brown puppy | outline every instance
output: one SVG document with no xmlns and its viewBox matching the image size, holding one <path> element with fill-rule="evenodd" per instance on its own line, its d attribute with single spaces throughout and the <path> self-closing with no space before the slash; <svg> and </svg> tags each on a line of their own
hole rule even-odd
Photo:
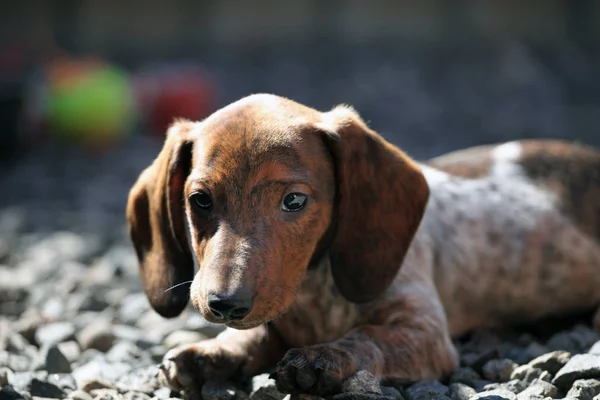
<svg viewBox="0 0 600 400">
<path fill-rule="evenodd" d="M 178 121 L 170 129 L 163 149 L 153 164 L 143 172 L 130 193 L 127 215 L 146 293 L 155 311 L 168 318 L 180 314 L 189 299 L 207 320 L 231 327 L 214 339 L 171 350 L 165 357 L 165 376 L 175 389 L 198 390 L 206 380 L 253 374 L 275 363 L 278 387 L 284 392 L 326 395 L 338 391 L 341 382 L 362 368 L 382 378 L 413 380 L 442 377 L 457 366 L 457 355 L 450 338 L 477 327 L 496 326 L 599 306 L 600 300 L 600 154 L 589 148 L 553 141 L 525 141 L 477 148 L 445 156 L 420 166 L 369 128 L 352 109 L 343 106 L 323 113 L 274 95 L 253 95 L 227 106 L 201 122 Z M 179 284 L 194 280 L 190 287 Z"/>
</svg>

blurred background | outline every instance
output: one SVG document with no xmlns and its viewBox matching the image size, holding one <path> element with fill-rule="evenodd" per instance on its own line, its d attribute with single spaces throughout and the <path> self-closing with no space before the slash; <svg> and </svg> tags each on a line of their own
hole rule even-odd
<svg viewBox="0 0 600 400">
<path fill-rule="evenodd" d="M 202 119 L 217 108 L 256 91 L 276 93 L 324 110 L 342 102 L 354 105 L 375 130 L 420 160 L 467 146 L 520 138 L 561 137 L 600 146 L 600 2 L 591 0 L 423 0 L 417 1 L 361 0 L 180 0 L 162 1 L 22 0 L 1 2 L 0 9 L 0 205 L 0 252 L 11 253 L 11 233 L 69 231 L 101 236 L 105 240 L 123 240 L 124 208 L 127 192 L 143 167 L 149 164 L 161 147 L 165 129 L 175 116 Z"/>
<path fill-rule="evenodd" d="M 7 0 L 0 2 L 0 364 L 16 372 L 40 369 L 50 372 L 71 372 L 79 387 L 89 378 L 122 379 L 127 371 L 158 362 L 169 347 L 213 336 L 218 330 L 189 309 L 176 320 L 164 320 L 151 310 L 141 289 L 137 262 L 126 232 L 124 211 L 129 188 L 161 149 L 166 127 L 176 116 L 200 120 L 218 108 L 252 93 L 269 91 L 326 111 L 341 102 L 353 105 L 375 130 L 419 160 L 464 147 L 521 138 L 548 137 L 569 139 L 600 146 L 600 0 L 168 0 Z M 530 336 L 520 341 L 508 357 L 521 364 L 552 349 L 582 352 L 600 338 L 585 327 L 572 334 L 560 334 L 543 346 Z M 22 389 L 35 393 L 24 383 Z"/>
</svg>

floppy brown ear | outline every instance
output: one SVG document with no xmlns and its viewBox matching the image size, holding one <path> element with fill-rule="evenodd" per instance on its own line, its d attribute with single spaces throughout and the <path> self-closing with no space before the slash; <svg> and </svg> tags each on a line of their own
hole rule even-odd
<svg viewBox="0 0 600 400">
<path fill-rule="evenodd" d="M 326 143 L 333 157 L 337 183 L 337 209 L 336 233 L 329 250 L 333 277 L 340 292 L 347 300 L 357 303 L 373 300 L 387 289 L 397 274 L 422 218 L 429 196 L 429 188 L 419 166 L 405 154 L 369 128 L 351 108 L 341 106 L 324 115 L 322 126 L 325 133 Z"/>
<path fill-rule="evenodd" d="M 182 284 L 193 279 L 194 267 L 187 240 L 183 199 L 183 187 L 191 167 L 192 142 L 188 137 L 193 126 L 191 122 L 176 122 L 170 129 L 161 152 L 151 165 L 142 173 L 130 191 L 126 212 L 130 235 L 137 254 L 143 287 L 151 305 L 161 316 L 169 318 L 179 315 L 187 304 L 189 296 L 189 284 Z"/>
</svg>

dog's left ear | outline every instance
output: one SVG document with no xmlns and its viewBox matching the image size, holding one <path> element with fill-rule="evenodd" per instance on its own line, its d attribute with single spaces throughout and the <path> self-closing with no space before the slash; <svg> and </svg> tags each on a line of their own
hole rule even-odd
<svg viewBox="0 0 600 400">
<path fill-rule="evenodd" d="M 323 119 L 318 127 L 325 139 L 325 143 L 333 157 L 337 184 L 337 211 L 336 232 L 329 250 L 333 277 L 340 292 L 347 300 L 357 303 L 371 301 L 384 292 L 389 286 L 398 272 L 422 218 L 429 196 L 429 187 L 418 165 L 399 149 L 384 140 L 380 135 L 368 128 L 355 111 L 348 107 L 340 106 L 323 115 Z"/>
</svg>

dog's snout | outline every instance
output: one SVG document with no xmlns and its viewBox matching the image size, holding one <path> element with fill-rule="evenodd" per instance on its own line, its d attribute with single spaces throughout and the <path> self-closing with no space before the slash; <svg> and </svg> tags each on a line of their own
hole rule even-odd
<svg viewBox="0 0 600 400">
<path fill-rule="evenodd" d="M 207 301 L 209 309 L 214 316 L 220 319 L 234 321 L 242 320 L 251 310 L 253 303 L 252 299 L 250 298 L 231 296 L 222 296 L 212 293 L 208 295 Z"/>
</svg>

